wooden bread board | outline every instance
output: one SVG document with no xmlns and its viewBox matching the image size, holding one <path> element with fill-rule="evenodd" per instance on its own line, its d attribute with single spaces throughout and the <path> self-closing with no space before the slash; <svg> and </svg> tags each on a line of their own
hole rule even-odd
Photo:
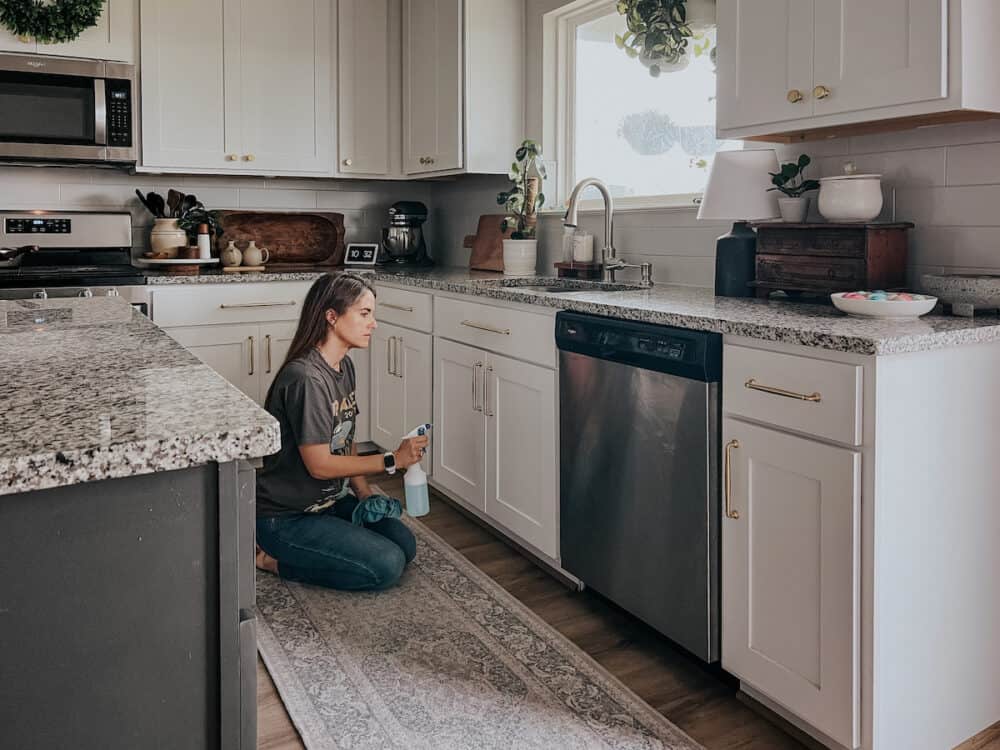
<svg viewBox="0 0 1000 750">
<path fill-rule="evenodd" d="M 226 273 L 255 272 L 265 272 L 265 265 L 259 265 L 257 266 L 237 266 L 223 267 L 223 272 Z"/>
<path fill-rule="evenodd" d="M 478 270 L 499 271 L 504 270 L 503 257 L 503 239 L 510 237 L 511 231 L 505 232 L 500 228 L 506 214 L 486 214 L 479 217 L 476 234 L 465 237 L 463 247 L 471 249 L 469 265 L 470 269 Z"/>
<path fill-rule="evenodd" d="M 238 249 L 244 250 L 252 239 L 259 248 L 268 248 L 270 261 L 275 263 L 332 266 L 340 265 L 343 261 L 345 248 L 344 238 L 345 234 L 344 217 L 339 213 L 315 211 L 305 212 L 278 212 L 235 210 L 225 210 L 218 212 L 223 232 L 214 242 L 219 255 L 232 239 Z"/>
</svg>

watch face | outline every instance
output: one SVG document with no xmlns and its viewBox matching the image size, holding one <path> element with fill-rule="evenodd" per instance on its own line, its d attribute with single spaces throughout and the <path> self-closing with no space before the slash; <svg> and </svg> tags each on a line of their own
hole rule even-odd
<svg viewBox="0 0 1000 750">
<path fill-rule="evenodd" d="M 395 461 L 394 454 L 390 453 L 384 454 L 383 457 L 384 466 L 387 471 L 395 468 Z"/>
</svg>

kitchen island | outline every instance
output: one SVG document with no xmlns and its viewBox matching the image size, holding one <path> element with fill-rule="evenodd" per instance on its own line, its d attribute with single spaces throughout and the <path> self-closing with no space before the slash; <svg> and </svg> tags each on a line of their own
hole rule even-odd
<svg viewBox="0 0 1000 750">
<path fill-rule="evenodd" d="M 0 404 L 0 538 L 5 570 L 0 585 L 0 640 L 6 645 L 0 680 L 0 744 L 6 747 L 254 747 L 256 731 L 253 577 L 254 471 L 246 460 L 275 452 L 281 445 L 277 422 L 120 298 L 95 298 L 0 301 L 0 371 L 6 385 Z"/>
</svg>

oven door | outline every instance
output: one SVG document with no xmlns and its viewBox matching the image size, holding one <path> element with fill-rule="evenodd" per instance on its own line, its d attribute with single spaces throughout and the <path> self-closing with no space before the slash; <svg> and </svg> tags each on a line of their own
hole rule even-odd
<svg viewBox="0 0 1000 750">
<path fill-rule="evenodd" d="M 108 84 L 120 95 L 124 87 L 131 101 L 132 85 L 128 80 L 111 82 L 107 80 L 107 65 L 100 61 L 73 60 L 21 55 L 0 55 L 0 157 L 19 159 L 106 161 L 134 161 L 134 149 L 113 148 L 114 156 L 109 156 Z M 130 121 L 126 126 L 129 133 L 127 147 L 132 146 Z M 121 130 L 120 116 L 116 116 L 115 128 Z M 118 137 L 113 145 L 126 145 Z M 116 100 L 112 106 L 120 107 Z"/>
</svg>

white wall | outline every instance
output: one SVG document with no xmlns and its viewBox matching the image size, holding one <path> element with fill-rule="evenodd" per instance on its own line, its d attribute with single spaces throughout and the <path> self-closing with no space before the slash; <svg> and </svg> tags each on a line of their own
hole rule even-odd
<svg viewBox="0 0 1000 750">
<path fill-rule="evenodd" d="M 0 171 L 0 209 L 128 210 L 133 216 L 133 252 L 140 253 L 147 249 L 152 217 L 135 196 L 136 187 L 144 193 L 153 190 L 165 197 L 169 187 L 185 193 L 194 193 L 209 209 L 240 209 L 290 211 L 315 210 L 344 214 L 347 241 L 373 242 L 379 240 L 381 227 L 386 223 L 388 206 L 399 200 L 417 200 L 429 204 L 431 199 L 429 184 L 423 183 L 248 177 L 220 177 L 173 175 L 130 175 L 121 170 L 93 168 L 1 166 Z"/>
</svg>

